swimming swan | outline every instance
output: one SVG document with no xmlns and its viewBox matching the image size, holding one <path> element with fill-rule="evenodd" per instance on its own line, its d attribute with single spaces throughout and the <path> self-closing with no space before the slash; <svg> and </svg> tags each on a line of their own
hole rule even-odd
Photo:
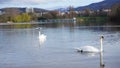
<svg viewBox="0 0 120 68">
<path fill-rule="evenodd" d="M 43 44 L 46 40 L 46 35 L 42 34 L 41 33 L 39 30 L 39 40 L 40 44 Z"/>
<path fill-rule="evenodd" d="M 88 52 L 93 53 L 102 52 L 103 50 L 103 41 L 104 37 L 102 35 L 100 38 L 100 50 L 92 46 L 84 46 L 80 48 L 77 49 L 78 52 Z"/>
</svg>

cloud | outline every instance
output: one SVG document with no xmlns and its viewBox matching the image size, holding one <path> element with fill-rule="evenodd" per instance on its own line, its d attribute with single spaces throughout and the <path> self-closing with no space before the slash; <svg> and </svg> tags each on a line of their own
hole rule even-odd
<svg viewBox="0 0 120 68">
<path fill-rule="evenodd" d="M 82 0 L 0 0 L 0 8 L 7 7 L 33 7 L 46 8 L 50 8 L 58 6 L 70 6 L 71 5 L 75 7 L 88 5 L 92 3 L 103 1 L 104 0 L 86 0 L 88 1 Z"/>
<path fill-rule="evenodd" d="M 53 3 L 66 1 L 68 0 L 0 0 L 0 5 L 1 3 L 4 4 L 9 4 L 7 3 L 16 4 L 39 4 L 47 3 L 51 3 L 55 2 Z"/>
<path fill-rule="evenodd" d="M 0 0 L 0 4 L 3 4 L 11 1 L 12 0 Z"/>
<path fill-rule="evenodd" d="M 87 1 L 83 0 L 0 0 L 0 4 L 11 4 L 15 5 L 13 4 L 17 5 L 15 4 L 28 5 L 34 5 L 45 4 L 50 3 L 48 4 L 53 3 L 51 4 L 62 3 L 62 4 L 65 3 L 70 3 L 68 2 L 75 3 L 84 3 L 85 2 L 86 3 L 91 1 L 92 2 L 97 2 L 102 0 L 91 0 Z"/>
</svg>

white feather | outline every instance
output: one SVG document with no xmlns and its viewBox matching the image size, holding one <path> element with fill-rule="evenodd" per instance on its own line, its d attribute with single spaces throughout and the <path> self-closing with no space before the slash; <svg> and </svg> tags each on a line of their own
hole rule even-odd
<svg viewBox="0 0 120 68">
<path fill-rule="evenodd" d="M 40 30 L 39 32 L 39 40 L 40 44 L 42 44 L 46 41 L 46 37 L 48 36 L 45 35 L 40 33 Z"/>
<path fill-rule="evenodd" d="M 103 50 L 103 38 L 105 37 L 101 36 L 100 41 L 101 45 L 100 43 L 100 50 L 92 46 L 85 46 L 78 48 L 77 49 L 78 52 L 86 52 L 90 53 L 91 51 L 91 53 L 102 52 Z"/>
</svg>

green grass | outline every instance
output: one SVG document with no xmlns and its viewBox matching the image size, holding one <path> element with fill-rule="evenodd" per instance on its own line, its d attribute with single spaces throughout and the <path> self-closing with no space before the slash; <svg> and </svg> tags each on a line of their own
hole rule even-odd
<svg viewBox="0 0 120 68">
<path fill-rule="evenodd" d="M 77 22 L 78 22 L 82 25 L 104 25 L 106 21 L 107 22 L 108 21 L 108 17 L 96 17 L 90 16 L 88 17 L 77 17 Z"/>
</svg>

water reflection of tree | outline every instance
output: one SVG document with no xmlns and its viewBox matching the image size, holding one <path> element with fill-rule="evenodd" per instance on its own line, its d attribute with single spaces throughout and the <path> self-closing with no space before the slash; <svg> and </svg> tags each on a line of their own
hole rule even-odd
<svg viewBox="0 0 120 68">
<path fill-rule="evenodd" d="M 85 28 L 91 29 L 98 32 L 99 31 L 105 31 L 109 32 L 116 31 L 120 31 L 120 27 L 116 26 L 104 26 L 106 27 L 102 26 L 97 26 L 95 27 L 87 27 Z"/>
</svg>

